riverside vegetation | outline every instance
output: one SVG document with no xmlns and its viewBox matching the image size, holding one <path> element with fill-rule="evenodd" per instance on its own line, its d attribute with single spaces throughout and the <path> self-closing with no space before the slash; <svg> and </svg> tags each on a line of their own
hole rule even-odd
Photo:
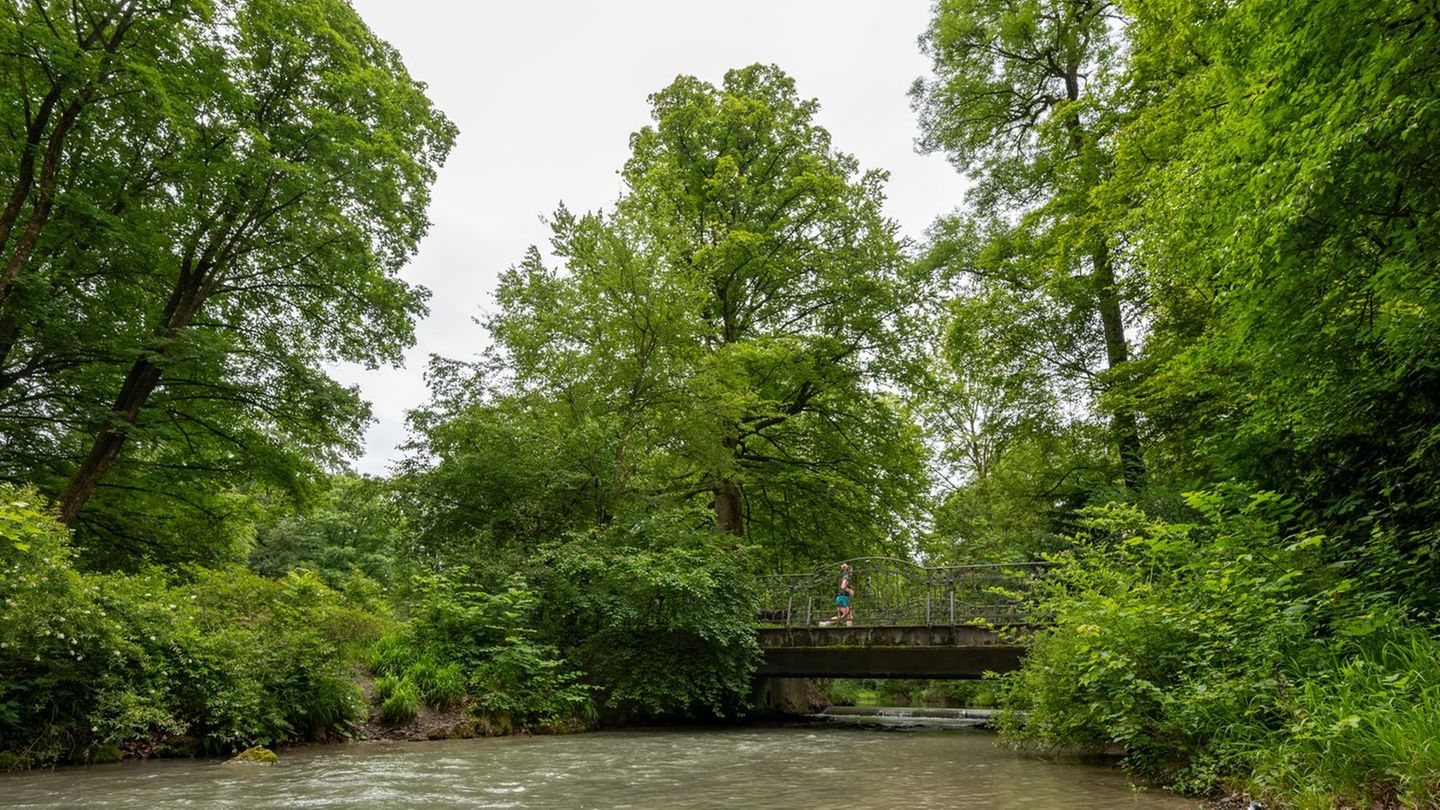
<svg viewBox="0 0 1440 810">
<path fill-rule="evenodd" d="M 342 0 L 33 0 L 0 10 L 0 269 L 0 765 L 210 752 L 355 735 L 370 716 L 395 725 L 443 710 L 484 731 L 566 731 L 605 722 L 743 716 L 755 663 L 752 577 L 873 553 L 950 564 L 1047 558 L 1054 563 L 1030 607 L 1044 622 L 1019 673 L 940 691 L 1001 706 L 1003 737 L 1018 745 L 1121 751 L 1134 778 L 1196 794 L 1247 792 L 1276 807 L 1433 806 L 1440 802 L 1440 230 L 1440 16 L 1425 2 L 1338 0 L 939 0 L 918 43 L 932 67 L 910 90 L 923 150 L 940 153 L 973 179 L 970 193 L 915 243 L 882 215 L 885 176 L 837 149 L 792 79 L 776 66 L 742 66 L 715 83 L 684 75 L 653 95 L 609 209 L 553 212 L 549 255 L 532 248 L 501 276 L 482 356 L 431 360 L 431 399 L 412 410 L 407 454 L 383 480 L 343 472 L 369 414 L 364 401 L 324 373 L 326 362 L 394 363 L 411 340 L 428 293 L 398 277 L 428 227 L 429 190 L 456 136 L 399 59 Z"/>
</svg>

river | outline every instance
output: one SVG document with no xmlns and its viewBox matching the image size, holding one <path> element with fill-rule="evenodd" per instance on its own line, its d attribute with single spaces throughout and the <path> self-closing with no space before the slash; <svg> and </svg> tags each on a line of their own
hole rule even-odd
<svg viewBox="0 0 1440 810">
<path fill-rule="evenodd" d="M 1194 810 L 1198 803 L 1161 792 L 1132 792 L 1125 777 L 1113 769 L 1015 754 L 995 745 L 993 735 L 975 730 L 934 729 L 887 730 L 833 725 L 599 732 L 579 735 L 397 743 L 358 743 L 283 751 L 278 766 L 242 766 L 202 760 L 131 762 L 0 776 L 0 807 L 220 808 L 303 807 L 348 808 L 417 807 L 530 808 L 844 808 L 1117 808 Z"/>
</svg>

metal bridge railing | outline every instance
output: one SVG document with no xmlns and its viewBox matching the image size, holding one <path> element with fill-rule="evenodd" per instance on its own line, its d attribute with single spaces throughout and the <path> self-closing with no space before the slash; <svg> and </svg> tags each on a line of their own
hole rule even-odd
<svg viewBox="0 0 1440 810">
<path fill-rule="evenodd" d="M 1026 623 L 1025 598 L 1048 564 L 1039 562 L 927 567 L 896 558 L 870 557 L 846 560 L 852 566 L 851 583 L 855 593 L 851 607 L 855 626 L 926 626 L 970 624 L 983 622 L 1000 625 Z M 761 624 L 794 627 L 813 627 L 834 615 L 841 566 L 838 562 L 807 573 L 759 577 L 760 609 L 757 617 Z"/>
</svg>

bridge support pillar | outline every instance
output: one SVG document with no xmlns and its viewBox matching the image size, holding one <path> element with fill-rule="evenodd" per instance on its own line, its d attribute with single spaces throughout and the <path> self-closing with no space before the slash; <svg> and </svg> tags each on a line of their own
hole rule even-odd
<svg viewBox="0 0 1440 810">
<path fill-rule="evenodd" d="M 817 712 L 829 704 L 822 691 L 808 678 L 788 677 L 758 677 L 755 681 L 752 699 L 757 715 L 768 716 L 799 715 Z"/>
</svg>

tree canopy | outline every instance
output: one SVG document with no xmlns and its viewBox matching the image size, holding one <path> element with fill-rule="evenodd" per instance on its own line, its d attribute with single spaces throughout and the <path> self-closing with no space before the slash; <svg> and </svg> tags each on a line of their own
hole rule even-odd
<svg viewBox="0 0 1440 810">
<path fill-rule="evenodd" d="M 427 295 L 397 276 L 427 227 L 428 190 L 455 134 L 389 45 L 374 37 L 346 3 L 336 0 L 157 3 L 86 1 L 11 5 L 1 34 L 20 81 L 6 83 L 17 119 L 7 123 L 5 151 L 18 168 L 5 217 L 29 224 L 3 248 L 7 263 L 0 317 L 0 469 L 6 478 L 36 482 L 58 497 L 62 518 L 77 525 L 91 550 L 110 561 L 236 554 L 223 542 L 186 548 L 198 525 L 246 524 L 245 488 L 297 493 L 339 452 L 355 448 L 369 408 L 323 371 L 328 361 L 397 362 Z M 64 102 L 71 119 L 50 111 Z"/>
<path fill-rule="evenodd" d="M 695 510 L 696 518 L 738 538 L 747 538 L 778 564 L 902 547 L 924 485 L 920 436 L 895 385 L 907 375 L 905 261 L 892 224 L 881 213 L 883 174 L 860 172 L 853 158 L 832 149 L 829 134 L 812 121 L 818 105 L 798 97 L 791 79 L 774 67 L 757 65 L 729 72 L 719 87 L 685 76 L 651 97 L 653 123 L 631 136 L 632 155 L 622 173 L 627 187 L 611 211 L 577 214 L 561 206 L 551 218 L 554 267 L 537 248 L 501 277 L 497 312 L 486 323 L 498 347 L 486 363 L 455 382 L 479 391 L 424 419 L 425 448 L 440 459 L 432 473 L 481 499 L 456 503 L 465 514 L 511 515 L 516 502 L 553 493 L 548 531 L 636 520 L 658 505 Z M 477 465 L 492 471 L 461 485 L 447 471 Z M 449 441 L 455 430 L 474 431 L 458 446 Z M 521 484 L 493 489 L 487 479 Z"/>
</svg>

